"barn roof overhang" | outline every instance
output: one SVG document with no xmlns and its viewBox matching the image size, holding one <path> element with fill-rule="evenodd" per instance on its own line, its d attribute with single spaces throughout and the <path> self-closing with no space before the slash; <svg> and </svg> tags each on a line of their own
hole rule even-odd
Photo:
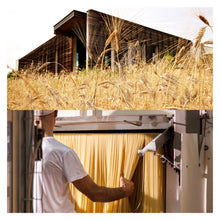
<svg viewBox="0 0 220 220">
<path fill-rule="evenodd" d="M 79 24 L 85 26 L 86 24 L 86 13 L 74 10 L 73 11 L 69 13 L 69 14 L 56 24 L 54 26 L 54 34 L 58 34 L 69 35 L 67 36 L 72 35 L 73 31 L 74 25 Z"/>
</svg>

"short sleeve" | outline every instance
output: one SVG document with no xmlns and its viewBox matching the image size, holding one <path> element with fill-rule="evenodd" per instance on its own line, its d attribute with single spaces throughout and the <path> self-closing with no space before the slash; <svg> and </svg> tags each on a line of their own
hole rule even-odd
<svg viewBox="0 0 220 220">
<path fill-rule="evenodd" d="M 79 158 L 75 152 L 71 149 L 66 152 L 65 153 L 63 157 L 63 161 L 64 167 L 63 165 L 64 171 L 64 175 L 69 183 L 82 178 L 89 174 L 85 171 L 81 162 Z"/>
</svg>

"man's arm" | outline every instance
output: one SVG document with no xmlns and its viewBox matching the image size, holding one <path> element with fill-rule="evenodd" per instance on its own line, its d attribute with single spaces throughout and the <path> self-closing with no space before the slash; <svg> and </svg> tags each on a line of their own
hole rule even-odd
<svg viewBox="0 0 220 220">
<path fill-rule="evenodd" d="M 122 198 L 127 197 L 132 194 L 132 193 L 134 189 L 134 183 L 131 181 L 129 181 L 123 177 L 123 174 L 121 174 L 120 179 L 120 187 L 116 188 L 111 188 L 100 186 L 93 182 L 89 175 L 88 175 L 81 179 L 72 182 L 77 189 L 84 194 L 91 200 L 94 202 L 110 202 L 116 200 L 118 200 Z"/>
</svg>

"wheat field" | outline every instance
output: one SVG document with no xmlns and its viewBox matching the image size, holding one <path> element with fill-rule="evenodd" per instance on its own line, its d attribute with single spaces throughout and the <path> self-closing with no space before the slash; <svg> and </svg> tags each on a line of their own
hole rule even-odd
<svg viewBox="0 0 220 220">
<path fill-rule="evenodd" d="M 76 74 L 72 73 L 67 73 L 58 75 L 50 74 L 28 74 L 15 72 L 21 77 L 8 80 L 7 84 L 8 88 L 7 95 L 7 108 L 11 110 L 22 109 L 76 109 L 80 110 L 95 109 L 111 109 L 132 110 L 136 109 L 143 110 L 168 109 L 213 109 L 213 91 L 212 87 L 213 81 L 213 77 L 212 58 L 209 56 L 205 64 L 198 65 L 198 63 L 191 64 L 186 69 L 186 65 L 174 67 L 170 63 L 166 57 L 156 63 L 146 64 L 132 65 L 124 67 L 123 72 L 123 77 L 116 71 L 95 69 L 88 71 L 82 71 Z"/>
<path fill-rule="evenodd" d="M 201 28 L 191 48 L 188 51 L 184 46 L 178 50 L 175 56 L 167 54 L 160 59 L 147 63 L 140 60 L 134 64 L 125 65 L 113 71 L 110 68 L 96 67 L 91 70 L 83 70 L 76 72 L 65 72 L 58 74 L 37 72 L 39 71 L 31 69 L 19 72 L 12 70 L 12 74 L 7 81 L 7 109 L 12 110 L 47 109 L 64 109 L 93 110 L 97 109 L 116 110 L 154 110 L 158 109 L 165 110 L 175 109 L 194 110 L 199 110 L 204 109 L 209 110 L 213 109 L 213 55 L 204 52 L 204 45 L 213 43 L 211 42 L 202 42 L 202 38 L 207 28 L 212 28 L 204 17 L 201 16 L 200 20 L 206 25 Z"/>
</svg>

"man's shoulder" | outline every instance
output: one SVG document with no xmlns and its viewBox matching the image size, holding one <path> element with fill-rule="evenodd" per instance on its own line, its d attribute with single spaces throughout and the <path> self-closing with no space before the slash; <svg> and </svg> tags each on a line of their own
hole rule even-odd
<svg viewBox="0 0 220 220">
<path fill-rule="evenodd" d="M 56 146 L 57 147 L 61 149 L 66 152 L 67 151 L 73 151 L 70 147 L 57 140 L 54 138 L 54 142 Z"/>
<path fill-rule="evenodd" d="M 50 150 L 57 151 L 62 151 L 63 153 L 69 151 L 74 151 L 71 148 L 64 144 L 54 138 L 49 138 L 51 139 L 45 139 L 44 141 L 44 145 L 45 147 L 49 147 L 52 149 Z"/>
</svg>

